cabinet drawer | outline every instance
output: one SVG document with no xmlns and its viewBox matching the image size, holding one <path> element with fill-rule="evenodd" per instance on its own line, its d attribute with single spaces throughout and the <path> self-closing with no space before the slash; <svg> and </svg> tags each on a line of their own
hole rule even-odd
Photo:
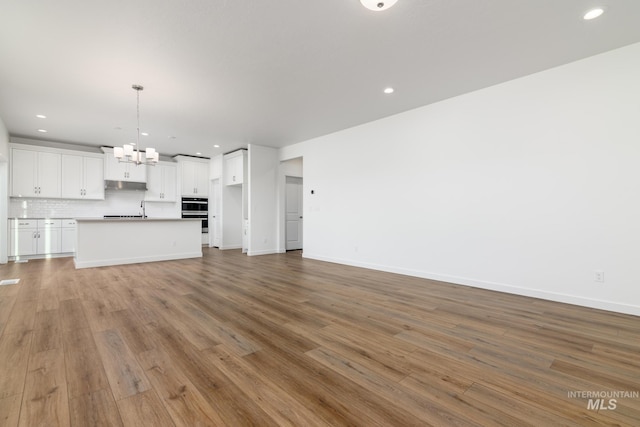
<svg viewBox="0 0 640 427">
<path fill-rule="evenodd" d="M 76 226 L 76 220 L 74 219 L 63 219 L 61 220 L 62 224 L 62 227 L 65 228 L 75 228 Z"/>
<path fill-rule="evenodd" d="M 41 220 L 37 220 L 37 225 L 39 229 L 52 228 L 60 228 L 61 226 L 61 220 L 57 219 L 43 219 Z"/>
<path fill-rule="evenodd" d="M 21 228 L 27 229 L 31 228 L 36 229 L 38 225 L 38 221 L 33 219 L 14 219 L 10 220 L 12 230 L 13 229 L 23 229 Z"/>
</svg>

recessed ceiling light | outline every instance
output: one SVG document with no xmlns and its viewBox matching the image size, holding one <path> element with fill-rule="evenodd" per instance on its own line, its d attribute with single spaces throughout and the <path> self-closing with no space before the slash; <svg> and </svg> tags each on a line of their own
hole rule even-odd
<svg viewBox="0 0 640 427">
<path fill-rule="evenodd" d="M 596 18 L 602 15 L 604 11 L 602 8 L 594 8 L 586 13 L 583 17 L 584 20 L 591 20 Z"/>
<path fill-rule="evenodd" d="M 220 145 L 216 144 L 214 144 L 213 147 L 216 148 L 220 148 Z"/>
<path fill-rule="evenodd" d="M 141 135 L 143 136 L 147 136 L 150 134 L 146 132 L 141 132 Z"/>
<path fill-rule="evenodd" d="M 47 116 L 40 114 L 39 114 L 35 116 L 38 118 L 43 119 L 47 118 L 45 117 Z"/>
<path fill-rule="evenodd" d="M 370 10 L 377 11 L 382 11 L 388 9 L 394 5 L 398 0 L 360 0 L 363 6 Z"/>
<path fill-rule="evenodd" d="M 202 154 L 201 152 L 196 152 L 196 156 L 197 154 L 198 156 Z"/>
<path fill-rule="evenodd" d="M 394 92 L 394 89 L 392 87 L 388 87 L 384 89 L 384 93 L 386 94 L 390 94 Z"/>
<path fill-rule="evenodd" d="M 38 129 L 38 132 L 45 133 L 49 132 L 48 131 L 44 129 Z"/>
</svg>

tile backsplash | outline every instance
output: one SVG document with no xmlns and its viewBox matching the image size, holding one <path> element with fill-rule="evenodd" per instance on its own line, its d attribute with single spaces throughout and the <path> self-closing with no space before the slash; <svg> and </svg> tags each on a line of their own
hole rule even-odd
<svg viewBox="0 0 640 427">
<path fill-rule="evenodd" d="M 105 200 L 79 200 L 55 199 L 11 198 L 8 211 L 9 218 L 85 218 L 102 217 L 106 215 L 138 215 L 142 213 L 140 205 L 144 197 L 144 192 L 130 191 L 115 191 L 105 191 Z M 146 213 L 148 217 L 163 218 L 177 218 L 181 217 L 180 201 L 172 203 L 162 202 L 146 202 Z"/>
</svg>

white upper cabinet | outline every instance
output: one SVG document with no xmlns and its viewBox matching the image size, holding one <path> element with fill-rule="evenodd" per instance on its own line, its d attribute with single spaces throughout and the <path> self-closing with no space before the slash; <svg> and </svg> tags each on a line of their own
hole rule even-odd
<svg viewBox="0 0 640 427">
<path fill-rule="evenodd" d="M 192 197 L 200 197 L 204 198 L 208 197 L 209 177 L 209 169 L 208 160 L 203 161 L 193 160 L 186 160 L 180 159 L 179 163 L 181 171 L 181 196 Z"/>
<path fill-rule="evenodd" d="M 103 147 L 104 155 L 104 179 L 111 181 L 147 182 L 147 166 L 142 164 L 140 165 L 136 165 L 132 163 L 128 163 L 120 162 L 113 154 L 113 149 L 109 148 Z"/>
<path fill-rule="evenodd" d="M 240 185 L 244 183 L 244 177 L 246 169 L 245 165 L 246 163 L 246 150 L 239 150 L 224 156 L 224 171 L 225 185 Z"/>
<path fill-rule="evenodd" d="M 160 162 L 153 166 L 149 167 L 147 170 L 147 187 L 148 189 L 145 194 L 145 201 L 175 202 L 177 195 L 177 164 L 165 162 Z"/>
<path fill-rule="evenodd" d="M 66 154 L 62 154 L 62 197 L 72 199 L 87 199 L 104 200 L 104 162 L 102 156 L 86 156 Z"/>
<path fill-rule="evenodd" d="M 11 196 L 18 197 L 61 198 L 61 155 L 57 153 L 28 149 L 12 148 L 11 153 L 11 168 L 12 172 L 11 179 Z"/>
</svg>

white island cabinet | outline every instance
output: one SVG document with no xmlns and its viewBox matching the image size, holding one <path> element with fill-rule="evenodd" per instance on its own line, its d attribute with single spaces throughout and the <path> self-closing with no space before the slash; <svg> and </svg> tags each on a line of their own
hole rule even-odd
<svg viewBox="0 0 640 427">
<path fill-rule="evenodd" d="M 75 263 L 76 268 L 83 268 L 179 259 L 202 257 L 201 230 L 201 219 L 151 219 L 147 218 L 89 219 L 76 219 L 77 225 L 77 233 Z"/>
</svg>

